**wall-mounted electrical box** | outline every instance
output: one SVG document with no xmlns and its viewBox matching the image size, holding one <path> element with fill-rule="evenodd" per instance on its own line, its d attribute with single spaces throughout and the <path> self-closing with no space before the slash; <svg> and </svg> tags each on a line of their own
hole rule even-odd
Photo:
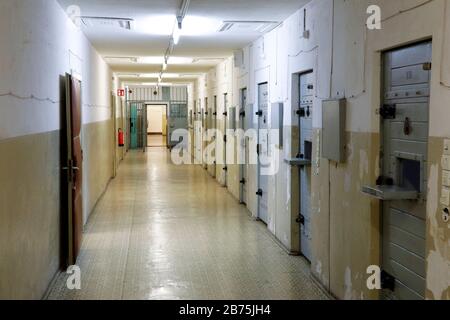
<svg viewBox="0 0 450 320">
<path fill-rule="evenodd" d="M 346 99 L 338 99 L 336 100 L 324 100 L 322 104 L 322 117 L 323 121 L 322 126 L 322 156 L 327 159 L 340 163 L 345 162 L 345 130 L 346 108 Z"/>
<path fill-rule="evenodd" d="M 278 130 L 278 133 L 279 132 L 277 141 L 275 141 L 275 145 L 276 143 L 280 149 L 283 147 L 283 130 L 284 124 L 283 126 L 284 114 L 284 104 L 282 103 L 274 103 L 273 105 L 272 103 L 271 116 L 271 129 L 274 130 Z"/>
</svg>

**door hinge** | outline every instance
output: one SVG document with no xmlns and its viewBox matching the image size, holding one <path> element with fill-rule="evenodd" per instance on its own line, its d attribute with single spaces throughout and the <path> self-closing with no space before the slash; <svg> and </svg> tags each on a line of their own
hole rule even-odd
<svg viewBox="0 0 450 320">
<path fill-rule="evenodd" d="M 381 285 L 382 289 L 387 289 L 393 291 L 395 290 L 396 283 L 396 279 L 385 271 L 382 271 L 381 276 Z"/>
<path fill-rule="evenodd" d="M 384 104 L 379 110 L 379 112 L 380 116 L 384 119 L 395 119 L 396 117 L 396 105 L 394 104 Z"/>
<path fill-rule="evenodd" d="M 260 144 L 259 144 L 255 147 L 257 147 L 257 150 L 256 151 L 258 156 L 260 153 Z"/>
<path fill-rule="evenodd" d="M 406 117 L 404 122 L 404 126 L 403 131 L 406 136 L 409 136 L 411 134 L 412 130 L 411 122 L 409 117 Z"/>
<path fill-rule="evenodd" d="M 432 63 L 430 62 L 426 63 L 424 63 L 423 66 L 423 70 L 426 71 L 430 71 L 432 68 Z"/>
<path fill-rule="evenodd" d="M 263 195 L 263 190 L 262 189 L 258 189 L 258 192 L 257 190 L 256 195 L 262 197 Z"/>
<path fill-rule="evenodd" d="M 227 140 L 227 135 L 224 135 L 224 141 L 226 144 Z"/>
</svg>

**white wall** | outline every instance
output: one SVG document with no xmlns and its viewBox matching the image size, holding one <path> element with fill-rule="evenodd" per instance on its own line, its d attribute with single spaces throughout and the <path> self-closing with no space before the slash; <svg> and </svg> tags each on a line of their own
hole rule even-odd
<svg viewBox="0 0 450 320">
<path fill-rule="evenodd" d="M 83 76 L 83 123 L 102 121 L 110 118 L 110 90 L 111 74 L 107 65 L 92 47 L 81 31 L 72 24 L 55 0 L 1 0 L 0 5 L 0 69 L 1 73 L 0 84 L 0 94 L 12 93 L 21 97 L 30 97 L 31 95 L 44 101 L 33 99 L 20 99 L 10 96 L 0 97 L 3 102 L 1 111 L 2 121 L 0 128 L 0 140 L 24 135 L 57 130 L 61 128 L 59 115 L 60 89 L 59 77 L 74 71 Z"/>
</svg>

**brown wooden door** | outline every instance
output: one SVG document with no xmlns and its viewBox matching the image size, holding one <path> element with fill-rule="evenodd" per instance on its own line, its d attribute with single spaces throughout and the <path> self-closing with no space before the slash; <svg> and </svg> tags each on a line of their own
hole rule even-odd
<svg viewBox="0 0 450 320">
<path fill-rule="evenodd" d="M 66 75 L 66 106 L 68 150 L 67 165 L 66 169 L 68 173 L 68 230 L 68 265 L 75 264 L 80 251 L 82 239 L 83 219 L 82 182 L 82 169 L 83 155 L 81 143 L 81 82 L 70 75 Z"/>
</svg>

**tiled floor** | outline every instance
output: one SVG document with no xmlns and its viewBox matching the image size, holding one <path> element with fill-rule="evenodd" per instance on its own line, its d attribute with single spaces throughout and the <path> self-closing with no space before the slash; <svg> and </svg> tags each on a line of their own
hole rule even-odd
<svg viewBox="0 0 450 320">
<path fill-rule="evenodd" d="M 327 298 L 310 278 L 309 267 L 302 258 L 289 256 L 274 241 L 262 223 L 252 220 L 245 209 L 198 166 L 175 166 L 169 163 L 170 155 L 162 148 L 150 148 L 147 154 L 135 152 L 130 153 L 122 164 L 117 177 L 111 184 L 86 227 L 81 255 L 78 262 L 82 273 L 82 290 L 70 292 L 66 287 L 67 274 L 61 274 L 50 291 L 48 299 L 273 299 L 323 299 Z"/>
</svg>

